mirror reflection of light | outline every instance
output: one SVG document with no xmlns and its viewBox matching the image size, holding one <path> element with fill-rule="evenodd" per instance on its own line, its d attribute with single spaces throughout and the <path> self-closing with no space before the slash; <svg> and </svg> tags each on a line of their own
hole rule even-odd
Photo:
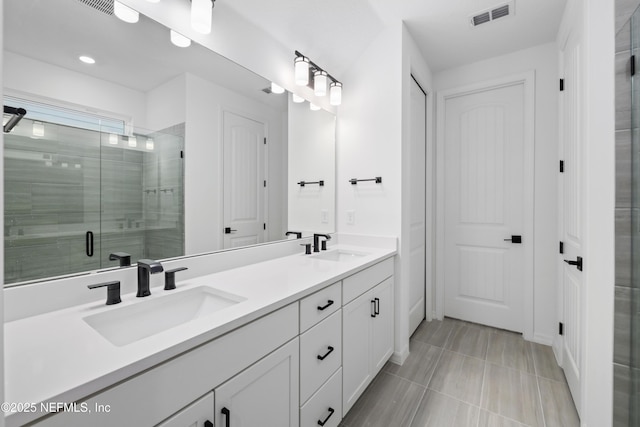
<svg viewBox="0 0 640 427">
<path fill-rule="evenodd" d="M 130 23 L 134 23 L 138 22 L 139 18 L 139 13 L 133 9 L 132 9 L 127 6 L 116 0 L 114 2 L 114 14 L 120 19 L 125 22 Z"/>
<path fill-rule="evenodd" d="M 302 103 L 306 100 L 304 98 L 296 94 L 292 94 L 292 99 L 294 103 Z"/>
<path fill-rule="evenodd" d="M 285 89 L 275 83 L 272 82 L 271 85 L 271 92 L 275 94 L 281 94 L 285 92 Z"/>
<path fill-rule="evenodd" d="M 146 142 L 146 149 L 149 150 L 154 150 L 154 140 L 152 138 L 148 138 Z"/>
<path fill-rule="evenodd" d="M 118 136 L 115 134 L 109 134 L 109 144 L 113 145 L 117 145 L 118 143 Z"/>
<path fill-rule="evenodd" d="M 191 40 L 187 37 L 186 37 L 179 33 L 173 30 L 170 30 L 170 39 L 172 43 L 176 46 L 186 48 L 184 47 L 189 47 L 191 44 Z"/>
<path fill-rule="evenodd" d="M 317 111 L 321 109 L 320 106 L 319 106 L 315 104 L 310 102 L 310 110 L 315 111 Z"/>
<path fill-rule="evenodd" d="M 128 139 L 128 146 L 133 148 L 137 147 L 137 138 L 134 136 L 129 136 Z"/>
<path fill-rule="evenodd" d="M 34 121 L 33 124 L 32 129 L 32 133 L 33 137 L 43 137 L 45 133 L 44 124 L 44 123 L 36 121 Z"/>
</svg>

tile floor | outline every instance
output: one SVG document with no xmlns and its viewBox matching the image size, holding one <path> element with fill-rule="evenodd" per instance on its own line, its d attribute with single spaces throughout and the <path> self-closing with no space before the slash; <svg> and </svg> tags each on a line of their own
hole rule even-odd
<svg viewBox="0 0 640 427">
<path fill-rule="evenodd" d="M 517 426 L 566 427 L 579 426 L 579 420 L 562 370 L 558 367 L 550 347 L 525 341 L 522 335 L 461 321 L 447 318 L 443 321 L 422 322 L 410 340 L 410 355 L 402 367 L 388 362 L 339 425 L 345 427 L 373 426 L 388 427 L 410 426 L 415 427 L 508 427 Z"/>
</svg>

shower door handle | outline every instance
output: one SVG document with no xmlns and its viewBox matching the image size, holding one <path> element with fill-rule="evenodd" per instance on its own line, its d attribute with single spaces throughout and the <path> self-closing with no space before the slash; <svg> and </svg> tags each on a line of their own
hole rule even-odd
<svg viewBox="0 0 640 427">
<path fill-rule="evenodd" d="M 89 231 L 87 231 L 85 236 L 86 254 L 88 257 L 92 257 L 94 254 L 94 236 L 93 232 Z"/>
</svg>

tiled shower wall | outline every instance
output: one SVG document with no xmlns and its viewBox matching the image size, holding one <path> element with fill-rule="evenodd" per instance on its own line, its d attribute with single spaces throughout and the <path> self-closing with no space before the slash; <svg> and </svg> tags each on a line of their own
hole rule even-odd
<svg viewBox="0 0 640 427">
<path fill-rule="evenodd" d="M 631 385 L 631 291 L 631 210 L 632 204 L 631 191 L 632 176 L 631 161 L 632 157 L 631 142 L 631 101 L 630 48 L 630 18 L 639 4 L 640 0 L 616 0 L 616 55 L 615 59 L 616 81 L 616 206 L 615 217 L 616 221 L 615 312 L 614 358 L 614 416 L 613 425 L 617 427 L 630 426 L 629 408 Z"/>
</svg>

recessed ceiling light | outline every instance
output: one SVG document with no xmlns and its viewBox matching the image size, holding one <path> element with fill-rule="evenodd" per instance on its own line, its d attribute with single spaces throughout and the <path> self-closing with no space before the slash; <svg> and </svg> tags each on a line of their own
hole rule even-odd
<svg viewBox="0 0 640 427">
<path fill-rule="evenodd" d="M 87 64 L 95 64 L 95 59 L 89 56 L 83 55 L 79 57 L 79 60 Z"/>
</svg>

